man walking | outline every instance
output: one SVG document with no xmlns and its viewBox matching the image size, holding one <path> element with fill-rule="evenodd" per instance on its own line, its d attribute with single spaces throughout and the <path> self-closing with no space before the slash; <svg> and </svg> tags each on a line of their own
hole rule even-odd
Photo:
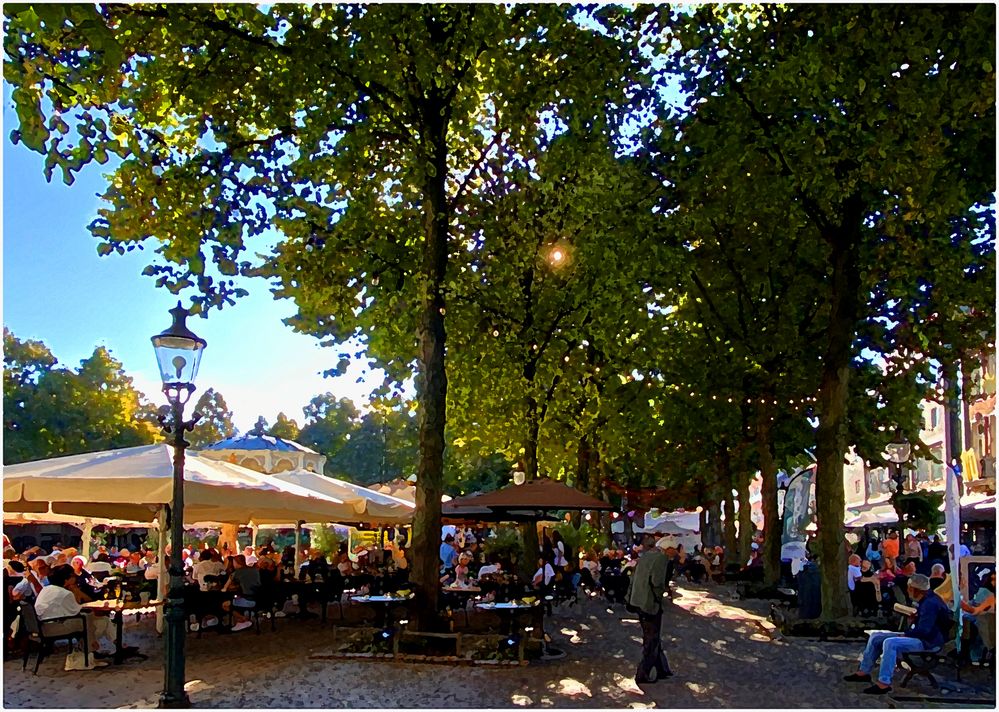
<svg viewBox="0 0 999 712">
<path fill-rule="evenodd" d="M 666 589 L 667 557 L 664 551 L 670 542 L 665 536 L 653 545 L 653 537 L 646 535 L 643 541 L 644 552 L 639 559 L 633 574 L 629 605 L 637 610 L 643 636 L 642 658 L 636 672 L 635 682 L 639 684 L 653 682 L 672 675 L 661 641 L 662 603 Z M 658 676 L 654 679 L 649 676 L 654 668 Z"/>
</svg>

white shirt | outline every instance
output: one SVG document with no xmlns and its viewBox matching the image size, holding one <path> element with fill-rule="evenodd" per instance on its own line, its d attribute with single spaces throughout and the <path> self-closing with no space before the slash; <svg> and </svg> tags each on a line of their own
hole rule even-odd
<svg viewBox="0 0 999 712">
<path fill-rule="evenodd" d="M 536 579 L 543 574 L 543 584 L 545 585 L 549 584 L 551 580 L 555 575 L 554 569 L 550 564 L 546 562 L 543 569 L 539 568 L 533 577 Z"/>
<path fill-rule="evenodd" d="M 254 554 L 245 555 L 245 559 L 247 566 L 251 566 L 255 565 L 258 561 L 258 557 Z"/>
<path fill-rule="evenodd" d="M 555 566 L 565 567 L 567 563 L 564 553 L 564 545 L 562 541 L 559 541 L 554 549 L 554 562 Z"/>
<path fill-rule="evenodd" d="M 497 573 L 499 570 L 499 566 L 495 564 L 489 564 L 481 567 L 478 573 L 480 577 L 484 575 L 493 574 Z"/>
<path fill-rule="evenodd" d="M 72 616 L 81 612 L 81 606 L 77 602 L 72 592 L 60 586 L 49 585 L 44 587 L 38 594 L 35 603 L 35 610 L 40 621 L 67 616 Z"/>
<path fill-rule="evenodd" d="M 203 578 L 208 575 L 217 576 L 225 572 L 225 567 L 223 563 L 219 561 L 200 561 L 193 567 L 193 577 L 198 583 L 201 590 L 208 590 L 208 585 Z"/>
<path fill-rule="evenodd" d="M 26 576 L 24 576 L 21 581 L 16 584 L 13 589 L 13 592 L 17 594 L 22 598 L 32 598 L 36 596 L 35 588 Z M 48 579 L 46 577 L 39 580 L 43 585 L 43 589 L 48 586 Z"/>
<path fill-rule="evenodd" d="M 852 591 L 855 590 L 855 583 L 862 575 L 862 571 L 860 567 L 855 565 L 848 565 L 848 590 Z"/>
</svg>

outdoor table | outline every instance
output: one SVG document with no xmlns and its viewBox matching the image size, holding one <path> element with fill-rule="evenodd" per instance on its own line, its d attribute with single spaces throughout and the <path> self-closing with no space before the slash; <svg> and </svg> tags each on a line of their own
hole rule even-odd
<svg viewBox="0 0 999 712">
<path fill-rule="evenodd" d="M 364 604 L 369 604 L 375 606 L 378 612 L 378 624 L 383 630 L 387 630 L 391 625 L 392 621 L 391 614 L 391 605 L 404 603 L 414 598 L 415 594 L 411 593 L 405 597 L 381 595 L 376 596 L 366 595 L 355 595 L 351 597 L 353 601 Z"/>
<path fill-rule="evenodd" d="M 126 612 L 133 612 L 139 614 L 153 611 L 157 608 L 164 605 L 164 600 L 153 600 L 146 603 L 139 601 L 125 602 L 121 601 L 101 600 L 81 604 L 81 609 L 88 612 L 107 611 L 114 614 L 115 624 L 115 651 L 113 657 L 114 664 L 121 665 L 127 657 L 137 657 L 144 660 L 149 657 L 134 650 L 127 650 L 123 643 L 123 630 L 124 616 Z"/>
<path fill-rule="evenodd" d="M 317 581 L 285 580 L 281 584 L 285 589 L 286 594 L 289 599 L 294 595 L 298 595 L 299 617 L 308 617 L 308 602 L 315 601 L 320 602 L 321 614 L 321 621 L 325 624 L 327 617 L 327 610 L 330 602 L 335 599 L 330 580 Z"/>
<path fill-rule="evenodd" d="M 529 604 L 510 602 L 488 602 L 475 604 L 480 610 L 495 611 L 500 615 L 503 625 L 503 629 L 504 635 L 512 635 L 513 631 L 513 621 L 514 617 L 518 612 L 532 610 L 540 605 L 540 601 L 535 601 Z"/>
<path fill-rule="evenodd" d="M 468 614 L 467 607 L 468 601 L 473 595 L 477 595 L 481 593 L 482 589 L 476 586 L 462 586 L 452 585 L 443 587 L 442 591 L 449 596 L 453 596 L 460 603 L 465 615 L 465 625 L 468 626 Z"/>
</svg>

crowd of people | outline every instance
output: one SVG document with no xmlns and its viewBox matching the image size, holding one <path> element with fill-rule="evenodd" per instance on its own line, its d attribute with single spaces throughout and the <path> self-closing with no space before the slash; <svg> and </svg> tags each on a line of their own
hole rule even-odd
<svg viewBox="0 0 999 712">
<path fill-rule="evenodd" d="M 106 582 L 87 568 L 87 559 L 73 547 L 64 547 L 58 543 L 48 552 L 35 545 L 19 553 L 8 545 L 4 550 L 4 586 L 6 597 L 4 609 L 5 647 L 9 649 L 22 642 L 23 636 L 18 617 L 18 604 L 25 602 L 32 604 L 39 621 L 46 623 L 46 634 L 51 635 L 79 631 L 79 624 L 72 618 L 80 615 L 83 610 L 82 604 L 105 598 Z M 83 617 L 90 649 L 96 659 L 110 657 L 114 652 L 114 637 L 107 612 L 90 611 Z M 123 573 L 140 574 L 145 572 L 149 561 L 146 552 L 99 548 L 99 558 Z M 98 662 L 94 667 L 99 667 L 106 663 Z"/>
<path fill-rule="evenodd" d="M 855 544 L 845 539 L 847 558 L 847 583 L 855 613 L 908 614 L 908 623 L 902 631 L 871 631 L 857 671 L 845 677 L 846 681 L 871 683 L 863 692 L 878 695 L 889 693 L 898 656 L 907 652 L 936 651 L 951 637 L 956 608 L 960 609 L 964 623 L 970 627 L 970 657 L 975 661 L 982 653 L 982 637 L 977 629 L 978 615 L 995 611 L 995 570 L 981 582 L 970 601 L 959 599 L 955 602 L 947 546 L 939 535 L 931 537 L 924 532 L 907 532 L 902 540 L 896 530 L 890 530 L 882 538 L 871 532 Z M 971 556 L 971 552 L 965 543 L 958 543 L 959 557 Z M 878 658 L 882 661 L 877 675 L 872 677 Z"/>
</svg>

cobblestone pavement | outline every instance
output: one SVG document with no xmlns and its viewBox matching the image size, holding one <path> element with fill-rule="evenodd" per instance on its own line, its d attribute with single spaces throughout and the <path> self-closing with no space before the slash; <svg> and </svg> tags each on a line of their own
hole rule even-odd
<svg viewBox="0 0 999 712">
<path fill-rule="evenodd" d="M 729 587 L 682 586 L 677 600 L 664 615 L 664 643 L 676 676 L 641 688 L 632 680 L 640 653 L 641 631 L 634 616 L 597 598 L 558 608 L 547 625 L 556 646 L 568 652 L 565 658 L 511 669 L 338 660 L 309 660 L 311 653 L 330 653 L 331 628 L 289 618 L 278 621 L 278 632 L 271 632 L 265 621 L 261 636 L 250 630 L 223 636 L 208 630 L 200 639 L 189 635 L 187 647 L 188 690 L 195 707 L 293 708 L 326 707 L 349 708 L 514 708 L 518 707 L 665 708 L 831 708 L 926 707 L 928 699 L 900 700 L 859 694 L 863 686 L 841 682 L 841 676 L 853 670 L 861 648 L 859 642 L 819 642 L 796 638 L 781 639 L 765 619 L 766 601 L 735 601 Z M 153 631 L 151 619 L 126 623 L 126 639 L 150 654 L 150 659 L 94 671 L 64 672 L 61 651 L 44 661 L 37 677 L 21 670 L 20 660 L 4 662 L 3 697 L 4 707 L 105 708 L 154 707 L 162 684 L 162 644 Z M 975 669 L 965 679 L 964 691 L 995 692 L 991 671 Z M 896 687 L 897 696 L 937 695 L 928 685 L 915 679 L 905 691 Z"/>
</svg>

